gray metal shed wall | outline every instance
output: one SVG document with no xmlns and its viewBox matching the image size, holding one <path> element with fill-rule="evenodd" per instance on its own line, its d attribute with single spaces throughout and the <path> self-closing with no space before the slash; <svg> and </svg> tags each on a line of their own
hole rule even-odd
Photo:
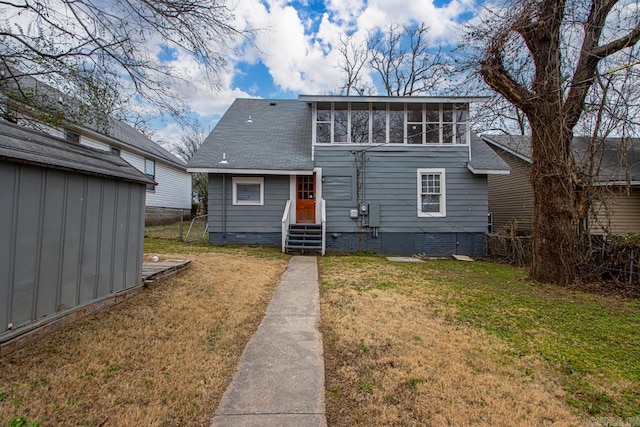
<svg viewBox="0 0 640 427">
<path fill-rule="evenodd" d="M 281 232 L 281 221 L 286 203 L 290 198 L 290 176 L 264 175 L 264 206 L 233 206 L 232 183 L 233 174 L 225 175 L 225 201 L 222 200 L 223 193 L 222 188 L 223 178 L 222 174 L 209 174 L 208 195 L 209 233 L 216 233 L 249 233 L 256 232 L 260 233 Z M 225 209 L 226 227 L 223 231 L 223 210 Z M 234 175 L 236 176 L 248 176 L 246 175 Z"/>
<path fill-rule="evenodd" d="M 56 170 L 0 161 L 0 261 L 0 336 L 8 331 L 8 325 L 12 323 L 15 329 L 42 318 L 135 286 L 140 284 L 143 246 L 145 185 Z"/>
<path fill-rule="evenodd" d="M 349 217 L 349 209 L 356 209 L 356 171 L 353 151 L 358 151 L 366 147 L 365 186 L 365 203 L 380 203 L 380 232 L 481 233 L 487 232 L 487 179 L 485 175 L 474 175 L 467 169 L 468 147 L 463 146 L 375 147 L 334 146 L 328 147 L 316 146 L 315 164 L 322 168 L 323 179 L 328 183 L 338 176 L 341 182 L 348 182 L 347 176 L 351 178 L 351 198 L 342 191 L 339 195 L 323 190 L 327 211 L 327 232 L 357 232 L 356 222 Z M 444 168 L 446 172 L 446 217 L 440 218 L 417 217 L 417 172 L 418 168 Z"/>
</svg>

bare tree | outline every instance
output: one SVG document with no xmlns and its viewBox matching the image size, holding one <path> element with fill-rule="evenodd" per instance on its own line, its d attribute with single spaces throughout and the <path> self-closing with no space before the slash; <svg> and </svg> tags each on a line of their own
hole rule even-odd
<svg viewBox="0 0 640 427">
<path fill-rule="evenodd" d="M 498 132 L 510 135 L 530 135 L 530 130 L 528 121 L 523 112 L 504 100 L 504 98 L 496 94 L 487 101 L 479 104 L 478 109 L 474 115 L 474 127 L 484 132 Z"/>
<path fill-rule="evenodd" d="M 181 158 L 188 162 L 196 153 L 202 144 L 207 135 L 200 122 L 196 122 L 190 126 L 183 127 L 183 132 L 181 136 L 180 143 L 175 143 L 171 146 L 171 150 Z M 205 173 L 192 173 L 192 189 L 196 198 L 199 200 L 205 213 L 207 212 L 208 206 L 208 175 Z"/>
<path fill-rule="evenodd" d="M 531 126 L 532 138 L 532 169 L 531 180 L 534 192 L 533 249 L 531 274 L 534 279 L 564 284 L 572 282 L 579 273 L 578 247 L 579 239 L 579 195 L 583 186 L 577 173 L 571 147 L 574 130 L 585 110 L 585 101 L 601 69 L 615 61 L 625 61 L 630 66 L 638 61 L 628 54 L 640 39 L 640 11 L 637 3 L 632 5 L 616 0 L 546 0 L 526 1 L 518 0 L 501 9 L 486 15 L 484 23 L 474 28 L 470 38 L 472 43 L 479 43 L 479 71 L 485 82 L 525 114 Z"/>
<path fill-rule="evenodd" d="M 386 94 L 392 96 L 406 96 L 430 94 L 436 94 L 446 76 L 444 58 L 440 49 L 434 50 L 430 44 L 427 36 L 429 28 L 423 23 L 402 26 L 392 23 L 384 31 L 380 30 L 369 34 L 367 44 L 370 60 L 370 65 L 381 80 Z"/>
<path fill-rule="evenodd" d="M 239 33 L 231 26 L 232 13 L 222 0 L 195 0 L 185 1 L 163 0 L 116 0 L 105 2 L 97 2 L 90 0 L 11 0 L 0 2 L 0 96 L 4 98 L 29 97 L 30 93 L 20 87 L 22 75 L 35 77 L 80 100 L 94 113 L 110 114 L 124 104 L 119 97 L 125 84 L 131 86 L 125 96 L 125 103 L 132 96 L 140 97 L 162 110 L 180 118 L 183 105 L 169 87 L 180 77 L 167 60 L 179 52 L 186 52 L 197 60 L 212 87 L 217 87 L 219 81 L 217 72 L 225 62 L 226 43 Z"/>
<path fill-rule="evenodd" d="M 351 35 L 341 35 L 338 43 L 337 50 L 340 56 L 338 67 L 343 76 L 343 81 L 340 88 L 340 93 L 349 96 L 354 92 L 359 95 L 367 95 L 374 92 L 374 88 L 363 81 L 362 72 L 369 59 L 366 46 L 362 43 L 357 43 Z"/>
</svg>

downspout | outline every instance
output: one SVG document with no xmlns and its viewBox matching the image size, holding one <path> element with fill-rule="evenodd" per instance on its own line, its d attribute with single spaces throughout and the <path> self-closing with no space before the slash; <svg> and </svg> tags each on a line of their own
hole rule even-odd
<svg viewBox="0 0 640 427">
<path fill-rule="evenodd" d="M 222 174 L 222 204 L 221 202 L 222 210 L 222 234 L 223 238 L 226 238 L 226 174 Z"/>
</svg>

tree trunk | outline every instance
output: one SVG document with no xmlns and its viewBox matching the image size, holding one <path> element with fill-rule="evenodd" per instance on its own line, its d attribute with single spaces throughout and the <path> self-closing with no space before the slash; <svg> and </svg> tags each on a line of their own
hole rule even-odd
<svg viewBox="0 0 640 427">
<path fill-rule="evenodd" d="M 532 237 L 533 255 L 530 275 L 535 280 L 566 285 L 574 281 L 577 275 L 578 219 L 576 208 L 576 195 L 574 188 L 573 160 L 571 153 L 572 133 L 553 124 L 559 120 L 558 115 L 541 115 L 538 123 L 532 121 L 532 156 L 534 160 L 532 166 L 531 181 L 534 191 L 534 209 Z"/>
</svg>

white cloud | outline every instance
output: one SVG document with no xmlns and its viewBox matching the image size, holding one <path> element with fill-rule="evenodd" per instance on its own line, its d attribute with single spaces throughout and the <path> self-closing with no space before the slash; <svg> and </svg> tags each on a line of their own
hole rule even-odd
<svg viewBox="0 0 640 427">
<path fill-rule="evenodd" d="M 199 65 L 193 58 L 179 52 L 172 66 L 179 70 L 185 81 L 177 83 L 173 89 L 204 121 L 219 117 L 237 97 L 251 97 L 257 94 L 272 96 L 264 92 L 267 88 L 258 88 L 254 79 L 251 87 L 234 87 L 234 79 L 240 71 L 238 65 L 242 63 L 253 65 L 261 61 L 267 69 L 274 85 L 280 91 L 304 94 L 321 94 L 335 91 L 341 83 L 341 75 L 337 66 L 341 58 L 336 49 L 341 35 L 350 34 L 356 40 L 364 41 L 368 31 L 387 27 L 390 22 L 405 23 L 421 20 L 430 27 L 431 43 L 456 43 L 455 37 L 459 16 L 475 7 L 473 0 L 453 0 L 443 7 L 436 7 L 431 0 L 422 1 L 404 0 L 326 0 L 326 12 L 308 9 L 296 10 L 288 0 L 239 0 L 233 9 L 235 27 L 252 29 L 250 44 L 242 37 L 237 38 L 228 57 L 230 66 L 219 70 L 220 88 L 216 91 L 209 87 Z M 164 135 L 177 135 L 180 129 L 168 126 L 158 132 Z M 371 75 L 364 75 L 365 81 L 371 81 Z"/>
<path fill-rule="evenodd" d="M 236 10 L 237 17 L 244 19 L 247 23 L 248 27 L 258 29 L 254 39 L 256 49 L 248 48 L 247 53 L 247 62 L 252 63 L 256 60 L 255 55 L 259 54 L 261 60 L 268 69 L 275 84 L 283 90 L 301 93 L 322 93 L 332 88 L 335 79 L 339 77 L 331 63 L 327 60 L 323 45 L 314 40 L 314 34 L 308 34 L 309 23 L 303 20 L 297 10 L 283 1 L 272 0 L 261 3 L 250 1 L 240 4 Z"/>
<path fill-rule="evenodd" d="M 181 141 L 181 136 L 183 133 L 182 129 L 180 125 L 174 122 L 168 123 L 162 128 L 154 130 L 152 138 L 153 140 L 158 142 L 167 150 L 171 151 L 172 145 L 177 144 Z"/>
<path fill-rule="evenodd" d="M 326 4 L 327 11 L 330 12 L 332 20 L 337 23 L 344 26 L 351 26 L 356 23 L 357 19 L 366 8 L 368 4 L 363 0 L 328 0 Z"/>
</svg>

